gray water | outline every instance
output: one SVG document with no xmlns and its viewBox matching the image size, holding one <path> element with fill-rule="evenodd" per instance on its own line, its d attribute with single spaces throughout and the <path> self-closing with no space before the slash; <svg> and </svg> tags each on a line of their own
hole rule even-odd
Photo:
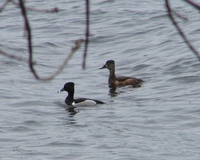
<svg viewBox="0 0 200 160">
<path fill-rule="evenodd" d="M 128 0 L 120 1 L 96 0 L 91 2 L 91 40 L 88 53 L 86 70 L 81 69 L 83 51 L 83 47 L 75 54 L 61 74 L 52 81 L 44 82 L 35 80 L 29 69 L 27 64 L 1 56 L 0 61 L 0 71 L 1 75 L 0 82 L 0 160 L 6 160 L 48 160 L 62 159 L 73 160 L 182 160 L 200 160 L 200 108 L 199 104 L 200 88 L 200 63 L 184 43 L 169 20 L 164 6 L 164 2 L 160 0 L 151 1 L 147 0 Z M 66 1 L 58 0 L 26 2 L 28 6 L 44 9 L 58 7 L 61 11 L 57 13 L 51 13 L 29 12 L 29 17 L 33 31 L 34 51 L 34 59 L 37 63 L 36 69 L 40 76 L 47 76 L 54 72 L 62 61 L 69 53 L 74 41 L 80 38 L 84 38 L 85 23 L 84 6 L 84 1 L 72 0 Z M 10 4 L 0 15 L 0 33 L 1 49 L 10 53 L 24 57 L 28 56 L 23 28 L 23 24 L 19 9 Z M 114 95 L 110 93 L 107 82 L 108 76 L 108 70 L 99 70 L 108 59 L 114 59 L 116 63 L 116 71 L 118 75 L 133 76 L 146 80 L 143 86 L 136 89 L 128 86 L 117 89 Z M 189 18 L 188 22 L 178 20 L 195 46 L 199 49 L 199 36 L 200 16 L 198 12 L 181 1 L 175 1 L 173 5 L 175 10 Z M 84 97 L 95 98 L 106 102 L 106 104 L 92 107 L 77 108 L 75 112 L 67 111 L 64 102 L 67 93 L 55 93 L 65 85 L 63 84 L 72 80 L 76 85 L 75 97 Z"/>
</svg>

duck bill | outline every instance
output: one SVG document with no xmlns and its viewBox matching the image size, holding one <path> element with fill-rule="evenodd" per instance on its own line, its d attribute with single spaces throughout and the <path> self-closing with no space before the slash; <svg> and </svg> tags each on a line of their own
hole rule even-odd
<svg viewBox="0 0 200 160">
<path fill-rule="evenodd" d="M 57 93 L 59 93 L 65 91 L 63 87 L 61 90 L 57 91 Z"/>
<path fill-rule="evenodd" d="M 108 68 L 107 67 L 106 63 L 103 67 L 99 68 L 100 69 Z"/>
</svg>

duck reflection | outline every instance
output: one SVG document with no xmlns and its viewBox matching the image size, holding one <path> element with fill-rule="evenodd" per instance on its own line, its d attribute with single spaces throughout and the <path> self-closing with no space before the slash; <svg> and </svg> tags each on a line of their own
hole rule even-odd
<svg viewBox="0 0 200 160">
<path fill-rule="evenodd" d="M 108 85 L 109 89 L 109 94 L 111 97 L 115 97 L 120 93 L 116 92 L 117 87 L 114 85 L 110 84 Z"/>
<path fill-rule="evenodd" d="M 70 116 L 74 116 L 75 115 L 79 112 L 78 108 L 71 106 L 67 108 L 66 107 L 66 111 L 68 111 Z"/>
<path fill-rule="evenodd" d="M 111 97 L 115 97 L 122 93 L 126 92 L 124 91 L 117 91 L 117 88 L 122 88 L 120 87 L 115 86 L 117 85 L 110 84 L 108 85 L 109 89 L 109 94 Z M 130 88 L 140 88 L 141 86 L 141 84 L 136 84 L 138 85 L 134 85 Z"/>
<path fill-rule="evenodd" d="M 68 111 L 69 115 L 72 116 L 76 115 L 79 111 L 79 109 L 73 106 L 69 106 L 60 102 L 54 102 L 55 104 L 63 108 L 67 111 Z"/>
</svg>

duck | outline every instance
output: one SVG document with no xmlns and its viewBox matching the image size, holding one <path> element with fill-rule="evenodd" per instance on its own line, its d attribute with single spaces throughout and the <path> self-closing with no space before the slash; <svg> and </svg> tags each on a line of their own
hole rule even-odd
<svg viewBox="0 0 200 160">
<path fill-rule="evenodd" d="M 74 99 L 74 93 L 75 89 L 74 88 L 75 84 L 72 82 L 67 82 L 62 89 L 57 92 L 61 92 L 65 91 L 68 92 L 68 96 L 66 97 L 65 102 L 67 105 L 74 106 L 90 106 L 98 104 L 104 104 L 104 102 L 101 102 L 103 101 L 87 98 L 82 98 Z"/>
<path fill-rule="evenodd" d="M 131 85 L 135 88 L 136 87 L 140 87 L 142 82 L 145 82 L 141 79 L 135 78 L 134 77 L 122 76 L 116 76 L 115 73 L 115 61 L 113 60 L 108 60 L 103 67 L 99 68 L 102 69 L 107 68 L 109 71 L 110 72 L 108 80 L 110 86 L 113 87 L 122 86 Z"/>
</svg>

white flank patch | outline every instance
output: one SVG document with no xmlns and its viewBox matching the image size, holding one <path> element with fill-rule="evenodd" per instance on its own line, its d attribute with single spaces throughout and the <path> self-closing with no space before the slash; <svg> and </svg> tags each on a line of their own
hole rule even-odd
<svg viewBox="0 0 200 160">
<path fill-rule="evenodd" d="M 72 105 L 75 106 L 93 106 L 97 104 L 95 101 L 91 100 L 85 100 L 85 101 L 78 103 L 74 103 L 73 101 Z"/>
</svg>

